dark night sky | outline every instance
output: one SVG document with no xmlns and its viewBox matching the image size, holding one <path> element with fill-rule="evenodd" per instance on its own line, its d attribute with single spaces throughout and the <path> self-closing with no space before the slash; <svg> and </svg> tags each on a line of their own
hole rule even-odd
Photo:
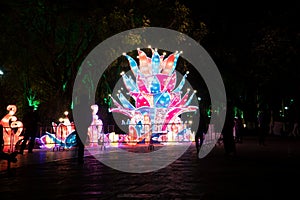
<svg viewBox="0 0 300 200">
<path fill-rule="evenodd" d="M 192 14 L 194 18 L 204 21 L 208 26 L 215 40 L 215 43 L 239 47 L 247 46 L 247 41 L 256 35 L 255 34 L 264 27 L 278 27 L 292 29 L 289 31 L 299 31 L 299 7 L 296 1 L 289 3 L 288 1 L 280 2 L 273 1 L 272 3 L 265 3 L 262 1 L 258 3 L 253 2 L 241 1 L 240 3 L 224 1 L 219 1 L 218 3 L 215 1 L 198 1 L 186 0 L 182 1 L 192 9 Z"/>
<path fill-rule="evenodd" d="M 228 73 L 232 73 L 238 69 L 242 72 L 243 67 L 251 68 L 253 64 L 251 54 L 256 41 L 262 38 L 262 31 L 267 28 L 272 29 L 278 29 L 286 35 L 286 44 L 282 45 L 280 51 L 285 54 L 285 47 L 288 48 L 291 46 L 297 47 L 297 52 L 299 52 L 299 6 L 297 1 L 274 1 L 270 2 L 260 1 L 241 1 L 237 2 L 208 0 L 209 1 L 183 0 L 179 0 L 184 4 L 191 9 L 191 15 L 195 22 L 203 21 L 209 29 L 209 33 L 200 44 L 209 52 L 216 63 L 221 70 L 225 69 Z M 151 5 L 151 1 L 143 1 L 119 0 L 105 1 L 91 0 L 81 1 L 61 0 L 63 1 L 54 0 L 65 5 L 66 12 L 79 15 L 86 15 L 88 12 L 96 7 L 103 7 L 106 9 L 111 9 L 116 5 L 121 6 L 134 5 L 146 10 L 151 10 L 151 7 L 145 7 L 144 4 Z M 279 77 L 275 77 L 273 81 L 275 90 L 285 81 L 288 83 L 284 87 L 289 87 L 295 83 L 300 83 L 295 80 L 300 79 L 299 73 L 294 73 L 299 65 L 299 61 L 294 58 L 288 58 L 288 54 L 286 59 L 293 59 L 292 65 L 285 65 L 291 67 L 291 75 L 286 75 L 283 80 L 277 81 Z M 0 0 L 0 10 L 3 14 L 10 11 L 10 7 L 21 1 Z M 166 0 L 167 3 L 174 5 L 174 1 Z M 296 87 L 300 95 L 300 86 L 294 86 Z M 285 62 L 282 57 L 280 62 Z M 274 56 L 281 55 L 278 52 Z M 8 25 L 8 27 L 13 26 L 13 24 Z"/>
</svg>

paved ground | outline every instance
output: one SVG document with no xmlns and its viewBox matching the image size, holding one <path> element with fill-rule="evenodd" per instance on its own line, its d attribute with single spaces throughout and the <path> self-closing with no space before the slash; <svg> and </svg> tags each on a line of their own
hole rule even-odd
<svg viewBox="0 0 300 200">
<path fill-rule="evenodd" d="M 206 157 L 201 159 L 197 158 L 194 144 L 177 160 L 166 167 L 153 172 L 145 173 L 126 173 L 111 168 L 101 163 L 87 152 L 83 164 L 78 164 L 76 158 L 76 150 L 54 152 L 50 151 L 35 150 L 33 154 L 29 154 L 25 151 L 24 155 L 18 155 L 18 162 L 11 166 L 15 174 L 9 176 L 6 170 L 6 161 L 0 161 L 0 200 L 7 199 L 11 200 L 24 198 L 29 199 L 142 199 L 256 199 L 299 199 L 300 163 L 300 140 L 269 136 L 266 141 L 266 146 L 258 146 L 256 137 L 246 137 L 242 144 L 237 144 L 237 157 L 233 158 L 224 156 L 223 146 L 216 146 Z M 146 146 L 142 146 L 134 149 L 130 147 L 129 151 L 147 152 Z"/>
</svg>

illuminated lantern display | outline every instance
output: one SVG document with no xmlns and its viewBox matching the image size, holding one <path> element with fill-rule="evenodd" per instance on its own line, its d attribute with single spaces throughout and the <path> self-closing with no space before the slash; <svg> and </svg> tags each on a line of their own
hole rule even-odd
<svg viewBox="0 0 300 200">
<path fill-rule="evenodd" d="M 197 106 L 190 105 L 196 91 L 195 91 L 189 96 L 190 90 L 189 88 L 182 97 L 182 90 L 184 86 L 188 72 L 182 77 L 182 79 L 176 87 L 177 76 L 175 68 L 176 68 L 177 61 L 181 52 L 175 52 L 166 57 L 165 53 L 161 55 L 158 53 L 157 49 L 150 48 L 152 52 L 152 57 L 148 57 L 145 52 L 137 48 L 139 62 L 137 63 L 135 59 L 125 53 L 123 54 L 127 59 L 135 79 L 125 73 L 121 73 L 124 84 L 129 94 L 135 101 L 135 105 L 132 104 L 124 95 L 120 90 L 117 95 L 119 102 L 114 97 L 110 96 L 113 102 L 116 107 L 110 108 L 110 112 L 116 112 L 125 115 L 130 119 L 128 135 L 128 141 L 131 143 L 146 142 L 151 139 L 154 141 L 185 141 L 190 140 L 191 136 L 188 136 L 191 132 L 183 123 L 179 116 L 184 113 L 190 112 L 194 112 L 198 110 Z"/>
<path fill-rule="evenodd" d="M 89 142 L 89 146 L 91 147 L 95 147 L 98 146 L 98 140 L 104 140 L 104 135 L 102 132 L 103 124 L 101 118 L 100 120 L 97 114 L 98 110 L 98 105 L 94 104 L 96 105 L 91 105 L 92 113 L 92 120 L 91 124 L 88 129 Z"/>
<path fill-rule="evenodd" d="M 16 116 L 14 116 L 17 110 L 17 109 L 16 105 L 8 105 L 7 108 L 8 114 L 5 115 L 1 120 L 1 122 L 0 122 L 3 127 L 3 140 L 4 144 L 3 151 L 6 152 L 13 152 L 16 144 L 21 138 L 20 134 L 22 133 L 23 127 L 23 123 L 20 121 L 18 121 Z"/>
<path fill-rule="evenodd" d="M 55 122 L 52 122 L 52 125 L 54 133 L 45 132 L 47 133 L 38 139 L 39 147 L 42 148 L 48 148 L 60 147 L 68 149 L 76 145 L 76 135 L 74 123 L 69 120 L 67 111 L 64 112 L 64 117 L 59 119 L 60 123 L 56 124 Z"/>
</svg>

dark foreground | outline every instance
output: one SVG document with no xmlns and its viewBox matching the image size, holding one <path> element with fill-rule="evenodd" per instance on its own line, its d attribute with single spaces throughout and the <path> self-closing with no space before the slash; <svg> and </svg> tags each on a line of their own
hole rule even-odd
<svg viewBox="0 0 300 200">
<path fill-rule="evenodd" d="M 0 161 L 0 200 L 12 200 L 24 198 L 29 199 L 134 199 L 237 199 L 292 199 L 298 199 L 300 172 L 300 140 L 269 136 L 266 141 L 266 146 L 258 146 L 256 137 L 247 136 L 242 144 L 237 144 L 237 157 L 224 157 L 223 145 L 217 146 L 203 159 L 197 159 L 195 145 L 193 143 L 182 157 L 165 168 L 149 173 L 126 173 L 111 168 L 101 163 L 92 156 L 86 156 L 83 164 L 78 164 L 75 157 L 76 150 L 69 151 L 49 152 L 36 150 L 33 154 L 29 154 L 25 151 L 24 155 L 18 155 L 18 162 L 12 166 L 12 173 L 8 174 L 5 170 L 6 162 Z M 142 150 L 147 147 L 140 147 Z"/>
</svg>

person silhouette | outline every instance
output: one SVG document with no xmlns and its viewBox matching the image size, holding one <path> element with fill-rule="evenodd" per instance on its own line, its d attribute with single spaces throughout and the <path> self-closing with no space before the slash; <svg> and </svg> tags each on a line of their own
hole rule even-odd
<svg viewBox="0 0 300 200">
<path fill-rule="evenodd" d="M 243 141 L 243 125 L 242 120 L 240 116 L 236 117 L 234 120 L 234 124 L 235 134 L 236 136 L 235 141 L 238 143 L 242 143 Z"/>
<path fill-rule="evenodd" d="M 197 152 L 197 156 L 198 155 L 201 147 L 204 141 L 206 132 L 207 132 L 208 127 L 205 116 L 201 111 L 200 114 L 200 119 L 198 129 L 195 135 L 195 144 Z"/>
<path fill-rule="evenodd" d="M 263 146 L 267 145 L 265 143 L 266 137 L 268 130 L 269 126 L 268 128 L 269 121 L 267 111 L 265 109 L 261 109 L 258 114 L 257 123 L 258 121 L 258 144 Z"/>
<path fill-rule="evenodd" d="M 236 148 L 233 134 L 234 122 L 234 118 L 232 108 L 233 107 L 229 106 L 227 108 L 225 120 L 224 125 L 222 131 L 223 138 L 223 142 L 225 153 L 226 156 L 231 155 L 235 156 L 236 154 Z"/>
<path fill-rule="evenodd" d="M 4 146 L 3 131 L 3 126 L 0 122 L 0 152 L 3 152 Z"/>
<path fill-rule="evenodd" d="M 24 114 L 23 119 L 24 133 L 24 137 L 20 147 L 19 153 L 22 154 L 23 154 L 27 144 L 27 141 L 29 141 L 28 146 L 28 153 L 32 153 L 33 151 L 34 146 L 35 142 L 35 138 L 38 131 L 38 127 L 39 117 L 37 112 L 34 108 L 33 106 L 29 106 L 28 111 Z"/>
<path fill-rule="evenodd" d="M 76 136 L 76 141 L 78 149 L 78 156 L 77 154 L 78 163 L 83 163 L 84 161 L 84 156 L 85 144 L 87 140 L 88 136 L 88 128 L 92 122 L 91 105 L 88 95 L 84 94 L 78 97 L 79 104 L 78 102 L 77 106 L 76 103 L 73 110 L 74 119 L 77 119 L 74 122 L 76 128 L 75 132 Z"/>
</svg>

